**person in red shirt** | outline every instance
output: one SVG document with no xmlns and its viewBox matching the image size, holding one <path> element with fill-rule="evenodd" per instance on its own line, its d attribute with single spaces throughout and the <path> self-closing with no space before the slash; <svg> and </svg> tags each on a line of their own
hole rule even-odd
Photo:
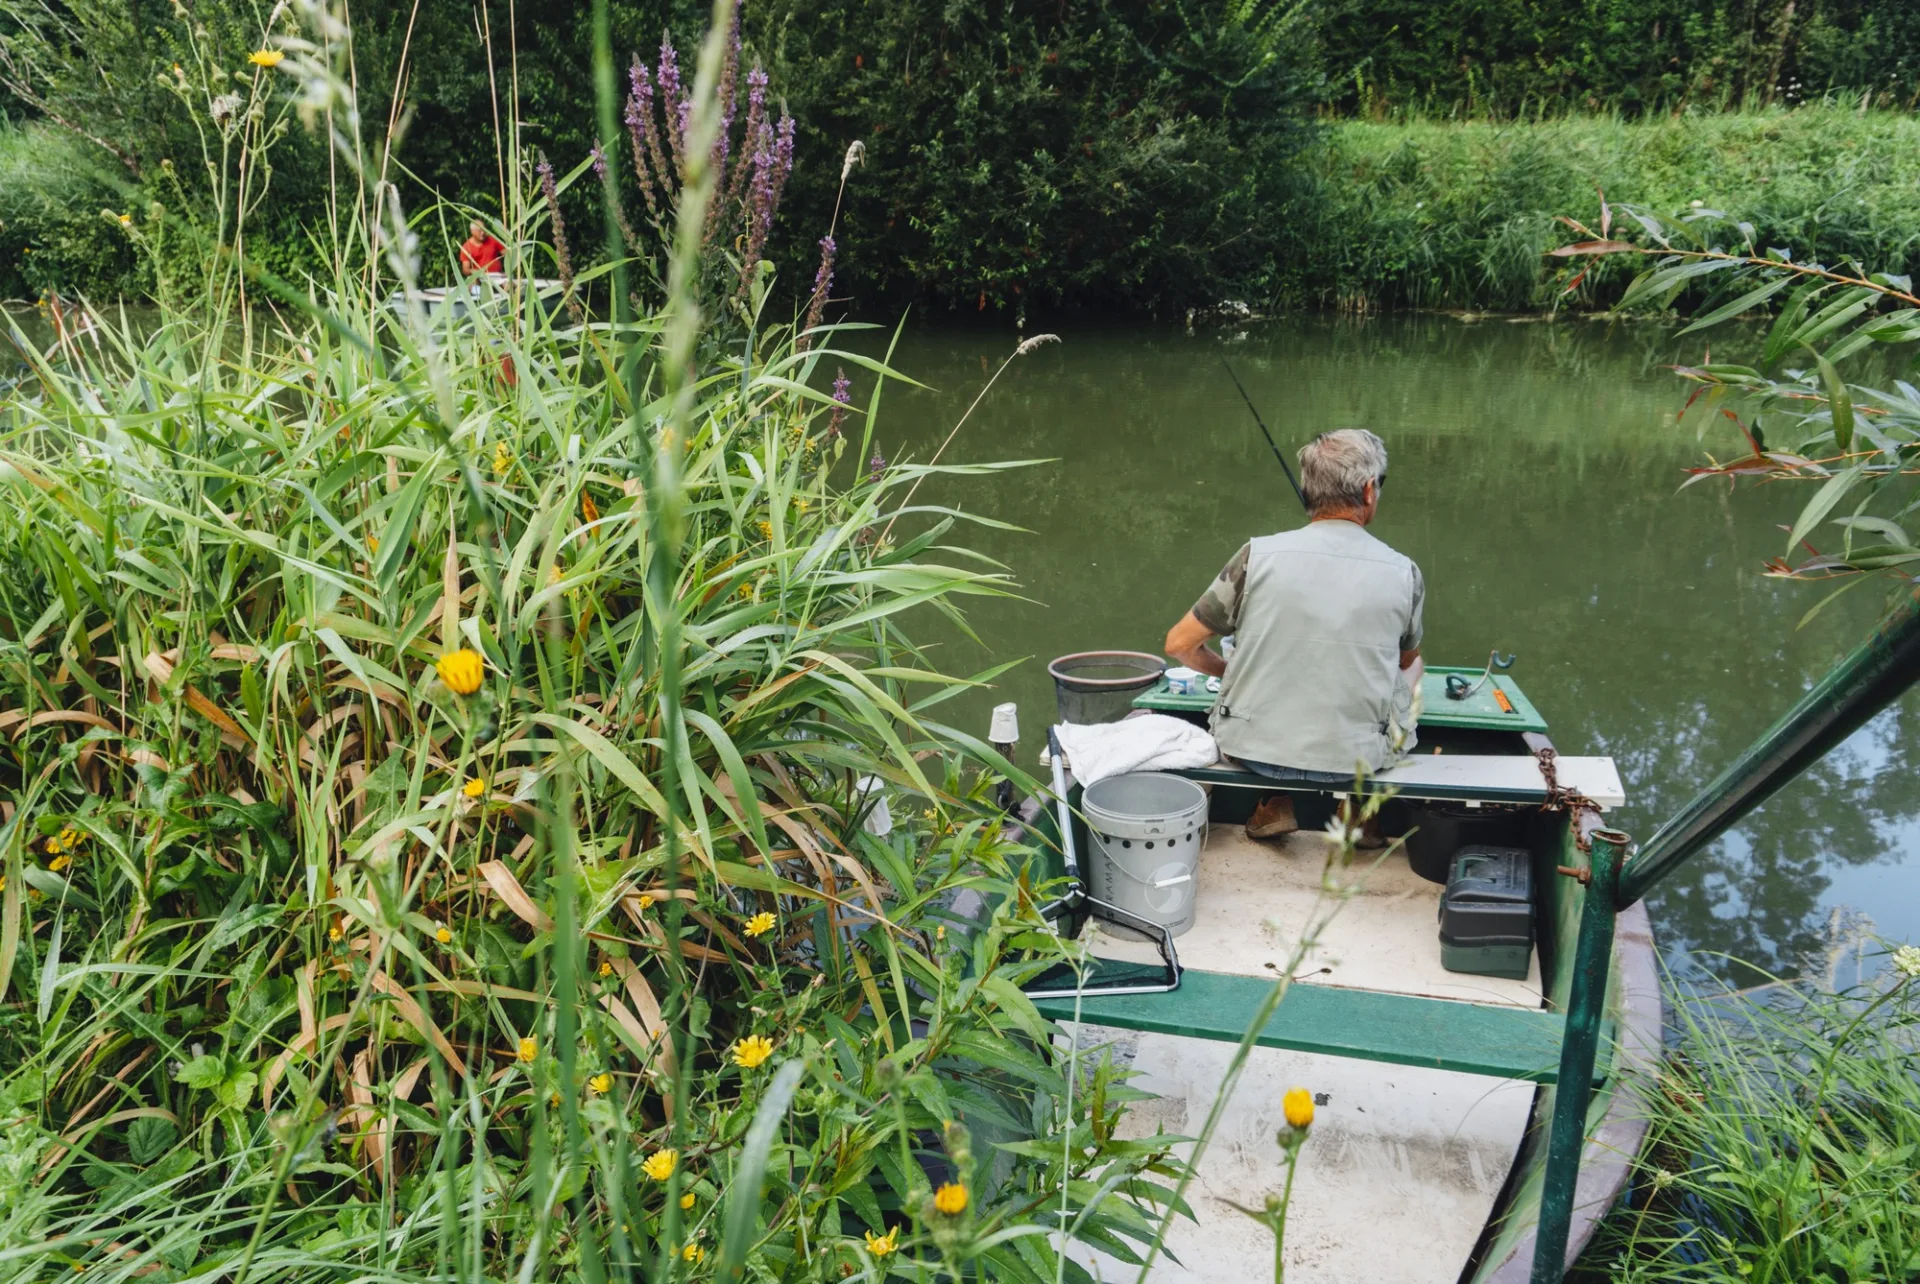
<svg viewBox="0 0 1920 1284">
<path fill-rule="evenodd" d="M 499 273 L 502 269 L 505 245 L 490 234 L 479 220 L 475 220 L 470 223 L 468 239 L 460 246 L 460 265 L 463 273 Z"/>
</svg>

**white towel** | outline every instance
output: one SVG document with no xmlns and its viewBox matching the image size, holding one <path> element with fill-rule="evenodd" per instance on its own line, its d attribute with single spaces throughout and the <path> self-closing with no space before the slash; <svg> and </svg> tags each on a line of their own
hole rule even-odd
<svg viewBox="0 0 1920 1284">
<path fill-rule="evenodd" d="M 1219 758 L 1218 746 L 1207 730 L 1183 719 L 1161 714 L 1147 714 L 1112 723 L 1088 725 L 1060 724 L 1054 729 L 1076 780 L 1086 787 L 1106 778 L 1128 772 L 1212 766 Z"/>
</svg>

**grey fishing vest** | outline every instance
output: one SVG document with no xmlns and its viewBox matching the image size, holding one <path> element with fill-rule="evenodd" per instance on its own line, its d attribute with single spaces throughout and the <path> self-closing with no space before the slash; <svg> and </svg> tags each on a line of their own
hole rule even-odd
<svg viewBox="0 0 1920 1284">
<path fill-rule="evenodd" d="M 1400 646 L 1412 625 L 1418 572 L 1410 560 L 1350 521 L 1325 521 L 1252 540 L 1232 653 L 1210 724 L 1222 751 L 1235 758 L 1306 770 L 1351 773 L 1360 765 L 1370 772 L 1382 771 L 1413 745 L 1410 691 L 1399 667 Z M 1398 752 L 1393 748 L 1397 732 L 1405 739 Z"/>
</svg>

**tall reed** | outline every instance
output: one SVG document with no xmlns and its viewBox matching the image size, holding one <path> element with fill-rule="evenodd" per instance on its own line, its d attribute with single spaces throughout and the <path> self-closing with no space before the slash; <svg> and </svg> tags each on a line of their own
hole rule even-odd
<svg viewBox="0 0 1920 1284">
<path fill-rule="evenodd" d="M 762 327 L 723 348 L 699 309 L 696 274 L 722 51 L 708 39 L 691 89 L 691 158 L 665 306 L 647 315 L 573 322 L 536 289 L 486 281 L 448 305 L 416 281 L 419 228 L 465 227 L 466 210 L 407 212 L 353 137 L 335 151 L 366 197 L 337 211 L 343 247 L 333 279 L 296 289 L 227 254 L 209 263 L 275 304 L 236 334 L 223 308 L 170 310 L 152 333 L 93 310 L 90 339 L 38 345 L 11 329 L 29 374 L 0 401 L 0 778 L 0 1117 L 0 1278 L 471 1279 L 1051 1276 L 1053 1235 L 1112 1246 L 1151 1240 L 1166 1146 L 1116 1141 L 1071 1084 L 1018 980 L 1062 950 L 1033 917 L 1040 870 L 991 801 L 999 777 L 1033 783 L 975 736 L 939 721 L 942 701 L 986 679 L 942 674 L 912 642 L 912 619 L 1011 589 L 1004 573 L 951 546 L 960 515 L 922 503 L 896 539 L 884 532 L 931 465 L 834 469 L 859 419 L 863 459 L 891 370 L 818 329 L 804 352 L 790 327 Z M 345 18 L 316 6 L 277 46 L 309 121 L 354 121 Z M 536 248 L 542 206 L 508 211 L 516 254 Z M 875 389 L 862 409 L 821 386 L 843 367 Z"/>
</svg>

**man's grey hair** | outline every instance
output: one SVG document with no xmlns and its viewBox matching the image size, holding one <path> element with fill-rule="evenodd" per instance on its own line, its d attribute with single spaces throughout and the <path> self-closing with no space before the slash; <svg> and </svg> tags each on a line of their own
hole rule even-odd
<svg viewBox="0 0 1920 1284">
<path fill-rule="evenodd" d="M 1364 504 L 1366 484 L 1381 481 L 1387 471 L 1388 459 L 1385 443 L 1374 433 L 1364 429 L 1349 428 L 1323 432 L 1298 451 L 1301 486 L 1310 510 L 1317 513 L 1330 509 L 1358 508 Z"/>
</svg>

